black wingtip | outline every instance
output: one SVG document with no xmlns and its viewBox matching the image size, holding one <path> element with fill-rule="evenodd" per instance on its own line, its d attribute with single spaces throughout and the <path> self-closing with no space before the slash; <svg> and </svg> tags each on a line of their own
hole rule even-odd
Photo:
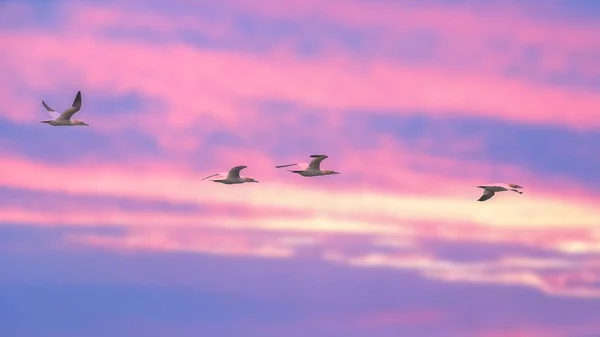
<svg viewBox="0 0 600 337">
<path fill-rule="evenodd" d="M 81 91 L 78 91 L 74 100 L 73 105 L 75 105 L 81 103 L 82 99 L 81 95 Z"/>
</svg>

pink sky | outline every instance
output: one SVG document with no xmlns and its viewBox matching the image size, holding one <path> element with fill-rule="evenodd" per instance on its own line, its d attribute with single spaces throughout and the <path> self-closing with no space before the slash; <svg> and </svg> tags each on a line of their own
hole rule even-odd
<svg viewBox="0 0 600 337">
<path fill-rule="evenodd" d="M 555 0 L 543 6 L 512 1 L 318 1 L 177 1 L 171 2 L 110 1 L 105 4 L 31 1 L 0 3 L 0 157 L 0 267 L 0 334 L 28 336 L 79 336 L 85 331 L 114 336 L 190 336 L 202 333 L 223 336 L 395 336 L 399 333 L 416 337 L 587 337 L 600 331 L 600 217 L 597 173 L 600 161 L 592 155 L 600 142 L 600 73 L 599 6 Z M 57 110 L 65 109 L 81 89 L 84 105 L 75 118 L 88 122 L 89 127 L 58 128 L 38 123 L 47 117 L 41 99 Z M 321 168 L 342 172 L 337 176 L 309 178 L 274 169 L 274 165 L 308 161 L 310 154 L 329 154 Z M 227 186 L 199 179 L 237 165 L 248 165 L 241 173 L 261 183 Z M 502 193 L 485 203 L 476 202 L 482 192 L 472 185 L 498 182 L 519 183 L 525 194 Z M 64 317 L 43 314 L 65 295 Z M 37 329 L 14 323 L 29 320 Z"/>
</svg>

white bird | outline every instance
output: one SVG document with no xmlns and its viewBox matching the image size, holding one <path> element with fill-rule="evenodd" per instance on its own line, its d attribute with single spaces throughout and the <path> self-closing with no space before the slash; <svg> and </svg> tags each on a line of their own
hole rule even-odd
<svg viewBox="0 0 600 337">
<path fill-rule="evenodd" d="M 240 171 L 248 166 L 237 166 L 232 168 L 226 173 L 224 172 L 211 175 L 204 178 L 202 180 L 217 176 L 225 176 L 225 179 L 215 179 L 210 181 L 226 184 L 239 184 L 249 182 L 254 182 L 258 183 L 258 181 L 252 178 L 248 177 L 240 177 Z"/>
<path fill-rule="evenodd" d="M 82 102 L 81 93 L 79 90 L 76 95 L 75 99 L 72 105 L 60 114 L 47 105 L 43 99 L 42 103 L 53 119 L 41 121 L 41 123 L 46 123 L 55 126 L 90 126 L 86 123 L 78 120 L 71 120 L 71 118 L 74 114 L 80 110 Z"/>
<path fill-rule="evenodd" d="M 496 184 L 482 185 L 478 185 L 474 187 L 476 187 L 484 189 L 483 195 L 477 200 L 481 202 L 485 201 L 493 197 L 496 192 L 508 191 L 512 191 L 520 194 L 524 193 L 518 189 L 523 187 L 516 184 L 494 183 Z"/>
<path fill-rule="evenodd" d="M 309 157 L 314 158 L 310 163 L 303 163 L 280 165 L 274 167 L 279 168 L 294 166 L 297 166 L 301 168 L 300 170 L 288 170 L 288 171 L 299 174 L 305 177 L 310 177 L 327 175 L 336 174 L 341 174 L 335 171 L 329 170 L 321 170 L 320 167 L 321 162 L 329 156 L 326 155 L 312 155 Z"/>
</svg>

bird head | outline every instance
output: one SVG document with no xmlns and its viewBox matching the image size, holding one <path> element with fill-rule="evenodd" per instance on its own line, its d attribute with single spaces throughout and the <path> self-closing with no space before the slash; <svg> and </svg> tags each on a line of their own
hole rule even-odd
<svg viewBox="0 0 600 337">
<path fill-rule="evenodd" d="M 247 182 L 254 182 L 258 183 L 260 181 L 255 180 L 254 178 L 246 177 L 245 180 Z"/>
<path fill-rule="evenodd" d="M 325 170 L 324 173 L 328 175 L 333 174 L 340 174 L 340 173 L 335 171 L 329 170 Z"/>
<path fill-rule="evenodd" d="M 75 120 L 73 121 L 75 125 L 88 126 L 90 125 L 82 121 L 76 120 Z"/>
<path fill-rule="evenodd" d="M 523 187 L 517 184 L 509 184 L 510 187 L 515 188 L 523 188 Z"/>
</svg>

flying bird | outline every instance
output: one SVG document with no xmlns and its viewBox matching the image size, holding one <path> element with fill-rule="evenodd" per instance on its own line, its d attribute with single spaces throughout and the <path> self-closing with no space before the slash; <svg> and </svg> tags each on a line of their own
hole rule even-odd
<svg viewBox="0 0 600 337">
<path fill-rule="evenodd" d="M 320 167 L 321 162 L 329 157 L 326 155 L 312 155 L 309 157 L 313 158 L 310 163 L 301 163 L 281 165 L 275 166 L 277 168 L 281 168 L 293 166 L 298 166 L 301 170 L 287 170 L 299 174 L 305 177 L 323 176 L 324 175 L 338 174 L 340 173 L 335 171 L 329 170 L 321 170 Z"/>
<path fill-rule="evenodd" d="M 213 177 L 217 176 L 226 177 L 223 179 L 215 179 L 210 181 L 231 185 L 232 184 L 238 184 L 250 182 L 254 182 L 258 183 L 258 181 L 252 178 L 248 177 L 240 177 L 240 171 L 248 166 L 237 166 L 232 168 L 226 173 L 219 173 L 208 176 L 202 179 L 203 180 Z"/>
<path fill-rule="evenodd" d="M 76 95 L 75 99 L 72 105 L 60 114 L 46 104 L 45 100 L 41 100 L 43 105 L 53 119 L 41 121 L 41 123 L 45 123 L 49 124 L 53 126 L 90 126 L 86 123 L 75 119 L 71 120 L 71 117 L 80 110 L 82 102 L 81 91 L 78 91 Z"/>
<path fill-rule="evenodd" d="M 493 197 L 496 192 L 508 191 L 512 191 L 523 195 L 523 192 L 517 189 L 523 188 L 522 186 L 515 184 L 511 184 L 498 183 L 494 184 L 486 185 L 481 185 L 475 186 L 484 190 L 483 195 L 477 200 L 481 202 L 488 200 Z"/>
</svg>

